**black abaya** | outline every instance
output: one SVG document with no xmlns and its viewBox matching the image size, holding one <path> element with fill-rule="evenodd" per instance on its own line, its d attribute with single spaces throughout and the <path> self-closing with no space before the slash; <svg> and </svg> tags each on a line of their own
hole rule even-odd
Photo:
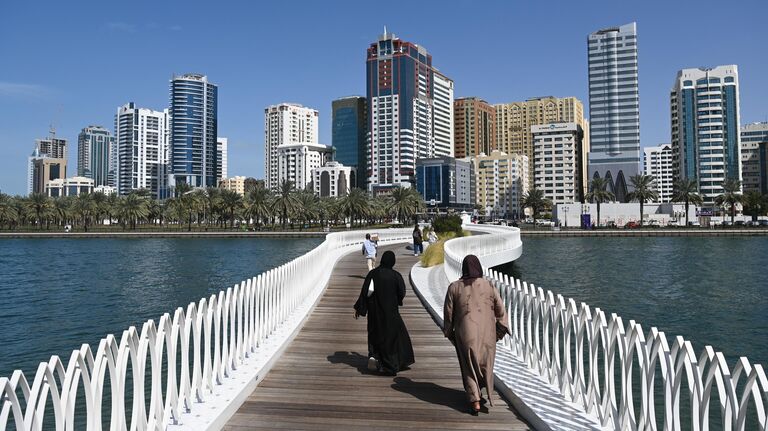
<svg viewBox="0 0 768 431">
<path fill-rule="evenodd" d="M 387 372 L 396 373 L 414 363 L 414 354 L 410 338 L 406 327 L 399 313 L 398 307 L 402 305 L 405 294 L 405 283 L 400 273 L 392 269 L 395 262 L 394 252 L 388 251 L 382 255 L 380 266 L 370 271 L 364 282 L 358 299 L 354 307 L 358 314 L 367 317 L 369 353 L 378 359 L 382 369 Z M 374 291 L 371 297 L 366 296 L 372 279 L 374 283 Z"/>
</svg>

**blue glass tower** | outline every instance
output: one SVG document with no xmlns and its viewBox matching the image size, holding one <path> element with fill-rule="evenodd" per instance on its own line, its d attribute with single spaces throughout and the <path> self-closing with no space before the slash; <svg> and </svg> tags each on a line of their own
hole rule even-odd
<svg viewBox="0 0 768 431">
<path fill-rule="evenodd" d="M 171 187 L 183 183 L 196 187 L 216 187 L 219 176 L 218 170 L 217 139 L 217 86 L 209 82 L 206 76 L 197 74 L 186 74 L 172 78 L 170 86 L 170 113 L 171 117 L 170 146 L 170 163 L 171 171 L 169 181 Z"/>
<path fill-rule="evenodd" d="M 332 145 L 335 150 L 335 160 L 346 166 L 364 170 L 366 165 L 366 145 L 367 125 L 366 98 L 361 96 L 349 96 L 332 101 Z"/>
</svg>

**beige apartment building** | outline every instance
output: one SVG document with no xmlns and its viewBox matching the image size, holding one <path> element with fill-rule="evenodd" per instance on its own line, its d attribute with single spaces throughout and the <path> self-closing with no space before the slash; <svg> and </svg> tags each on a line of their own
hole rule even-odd
<svg viewBox="0 0 768 431">
<path fill-rule="evenodd" d="M 454 102 L 454 153 L 456 158 L 460 158 L 476 156 L 482 153 L 488 154 L 497 149 L 496 140 L 496 109 L 484 100 L 476 97 L 457 98 Z"/>
<path fill-rule="evenodd" d="M 476 191 L 476 202 L 484 208 L 486 216 L 490 218 L 523 218 L 523 210 L 520 205 L 524 195 L 529 189 L 529 157 L 519 154 L 508 154 L 494 149 L 489 155 L 483 154 L 471 158 L 474 164 Z"/>
<path fill-rule="evenodd" d="M 247 177 L 243 176 L 237 176 L 229 178 L 224 178 L 219 180 L 219 188 L 236 192 L 242 196 L 245 196 L 245 186 Z"/>
<path fill-rule="evenodd" d="M 534 158 L 532 126 L 556 123 L 576 123 L 584 132 L 584 137 L 582 141 L 582 153 L 583 161 L 582 165 L 586 170 L 589 147 L 589 123 L 584 117 L 584 108 L 582 102 L 574 97 L 559 98 L 548 96 L 529 99 L 523 102 L 516 102 L 494 105 L 496 113 L 496 143 L 499 150 L 508 154 L 522 154 L 527 156 L 531 162 Z M 534 184 L 534 171 L 532 168 L 529 172 L 529 183 Z M 584 171 L 584 178 L 586 178 L 586 171 Z"/>
</svg>

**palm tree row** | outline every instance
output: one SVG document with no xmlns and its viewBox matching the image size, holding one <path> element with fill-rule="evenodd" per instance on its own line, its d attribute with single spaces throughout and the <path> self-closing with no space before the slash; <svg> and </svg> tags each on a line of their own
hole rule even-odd
<svg viewBox="0 0 768 431">
<path fill-rule="evenodd" d="M 176 226 L 191 231 L 194 223 L 198 229 L 221 228 L 233 229 L 236 225 L 261 229 L 265 226 L 280 226 L 284 229 L 297 224 L 299 229 L 315 225 L 321 227 L 348 223 L 359 226 L 380 223 L 393 218 L 406 225 L 426 207 L 418 192 L 413 189 L 397 188 L 388 197 L 371 197 L 363 190 L 353 189 L 345 196 L 337 198 L 320 198 L 307 190 L 297 190 L 291 181 L 282 182 L 276 193 L 259 186 L 250 190 L 244 197 L 233 191 L 214 188 L 194 189 L 184 184 L 175 188 L 175 196 L 162 201 L 152 200 L 146 191 L 136 191 L 125 196 L 107 196 L 101 193 L 83 194 L 73 197 L 52 198 L 41 194 L 33 194 L 27 197 L 16 197 L 0 194 L 0 229 L 32 228 L 41 230 L 68 225 L 87 231 L 95 225 L 118 223 L 124 229 L 136 230 L 139 225 L 161 227 Z"/>
</svg>

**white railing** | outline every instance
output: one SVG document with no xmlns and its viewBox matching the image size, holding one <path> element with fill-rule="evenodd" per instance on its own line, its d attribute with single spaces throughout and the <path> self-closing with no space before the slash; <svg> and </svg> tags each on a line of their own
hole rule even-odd
<svg viewBox="0 0 768 431">
<path fill-rule="evenodd" d="M 504 342 L 513 355 L 523 359 L 526 365 L 559 390 L 567 400 L 575 402 L 604 427 L 619 430 L 673 430 L 688 429 L 705 431 L 711 429 L 738 430 L 768 430 L 768 379 L 762 366 L 741 357 L 731 369 L 723 354 L 707 346 L 697 355 L 689 341 L 678 335 L 669 342 L 664 333 L 652 327 L 647 333 L 632 319 L 626 326 L 620 317 L 561 296 L 489 269 L 487 277 L 498 287 L 507 306 L 511 333 Z M 719 419 L 711 417 L 712 410 L 719 408 Z"/>
<path fill-rule="evenodd" d="M 467 254 L 475 254 L 480 260 L 484 267 L 491 267 L 516 260 L 522 254 L 522 245 L 519 228 L 491 225 L 465 224 L 463 229 L 482 233 L 474 235 L 453 239 L 446 242 L 444 246 L 444 270 L 448 280 L 455 280 L 461 277 L 462 261 Z"/>
<path fill-rule="evenodd" d="M 290 320 L 303 320 L 307 315 L 296 316 L 299 309 L 307 313 L 323 291 L 337 260 L 348 252 L 359 251 L 365 231 L 331 233 L 315 249 L 287 263 L 197 302 L 163 315 L 158 321 L 148 320 L 140 329 L 129 327 L 119 338 L 111 334 L 101 340 L 95 351 L 88 343 L 74 351 L 66 365 L 57 355 L 39 365 L 33 380 L 29 380 L 21 370 L 14 371 L 10 378 L 0 377 L 0 431 L 10 426 L 18 430 L 39 430 L 53 426 L 58 431 L 79 429 L 96 430 L 162 430 L 198 416 L 201 408 L 231 402 L 216 397 L 223 391 L 234 392 L 245 387 L 242 376 L 249 358 L 261 354 L 263 345 L 275 345 L 275 332 Z M 380 243 L 411 242 L 411 229 L 387 229 L 380 231 Z M 83 410 L 84 403 L 85 417 L 77 417 L 76 412 Z"/>
</svg>

